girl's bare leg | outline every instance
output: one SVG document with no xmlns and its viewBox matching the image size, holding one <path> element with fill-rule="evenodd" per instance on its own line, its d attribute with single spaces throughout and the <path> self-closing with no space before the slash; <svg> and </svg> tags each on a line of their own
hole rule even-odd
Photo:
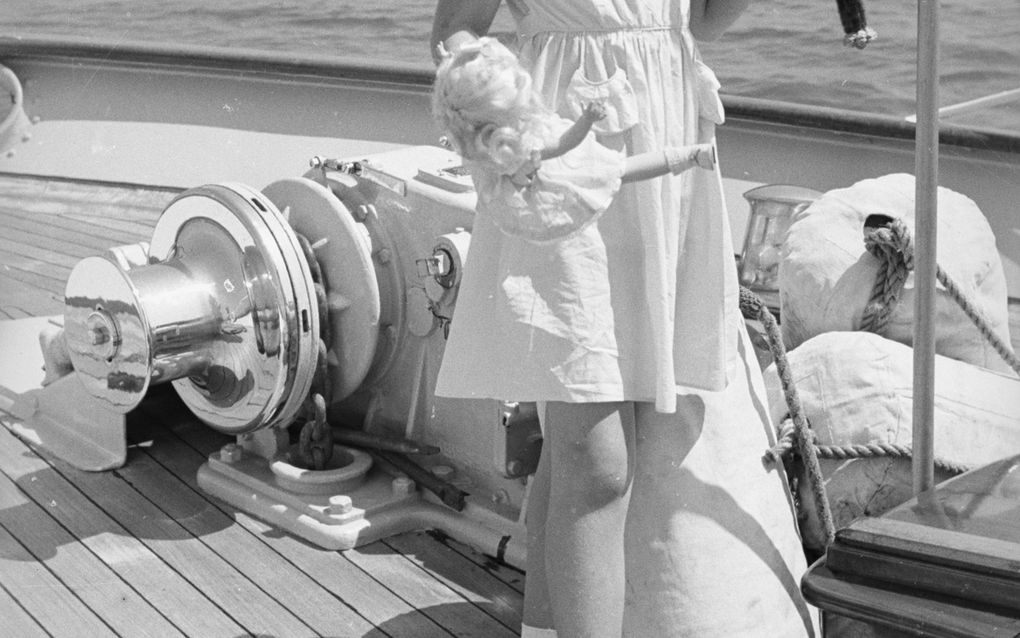
<svg viewBox="0 0 1020 638">
<path fill-rule="evenodd" d="M 634 441 L 634 415 L 632 403 L 602 403 L 580 404 L 550 402 L 547 407 L 546 432 L 550 466 L 549 505 L 546 521 L 545 547 L 546 575 L 558 638 L 620 638 L 622 627 L 625 581 L 623 536 L 633 477 Z"/>
<path fill-rule="evenodd" d="M 550 597 L 545 570 L 545 535 L 549 502 L 550 456 L 549 446 L 546 442 L 543 446 L 537 470 L 532 478 L 528 499 L 526 518 L 527 538 L 526 584 L 524 598 L 523 623 L 526 627 L 548 629 L 553 627 L 553 622 Z M 539 405 L 540 412 L 544 410 L 544 406 Z M 546 416 L 542 415 L 543 423 Z"/>
</svg>

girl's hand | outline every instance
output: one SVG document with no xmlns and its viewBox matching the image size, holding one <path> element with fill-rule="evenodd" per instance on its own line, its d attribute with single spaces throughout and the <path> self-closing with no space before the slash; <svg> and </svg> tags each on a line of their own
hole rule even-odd
<svg viewBox="0 0 1020 638">
<path fill-rule="evenodd" d="M 603 103 L 599 102 L 589 102 L 583 107 L 582 116 L 593 122 L 601 120 L 606 117 L 606 109 Z"/>
</svg>

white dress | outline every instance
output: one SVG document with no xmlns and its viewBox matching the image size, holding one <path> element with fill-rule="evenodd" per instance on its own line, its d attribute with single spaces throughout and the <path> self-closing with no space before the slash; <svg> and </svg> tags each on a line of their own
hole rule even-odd
<svg viewBox="0 0 1020 638">
<path fill-rule="evenodd" d="M 527 401 L 636 401 L 636 464 L 626 532 L 626 601 L 624 637 L 801 638 L 815 634 L 815 617 L 798 590 L 806 565 L 782 468 L 767 466 L 760 458 L 774 440 L 761 374 L 739 315 L 737 278 L 719 170 L 688 170 L 680 176 L 624 184 L 612 205 L 592 224 L 570 239 L 540 246 L 502 234 L 482 211 L 477 216 L 436 394 Z M 610 111 L 595 127 L 600 143 L 631 155 L 664 147 L 714 141 L 714 126 L 724 119 L 714 76 L 701 62 L 688 27 L 689 0 L 507 0 L 519 23 L 521 57 L 546 101 L 564 117 L 575 119 L 584 103 L 599 99 Z"/>
<path fill-rule="evenodd" d="M 722 390 L 734 372 L 737 332 L 740 322 L 736 273 L 719 169 L 626 184 L 597 223 L 565 241 L 538 246 L 501 234 L 482 211 L 475 217 L 470 250 L 436 392 L 442 396 L 481 397 L 521 401 L 653 401 L 661 412 L 675 411 L 677 393 L 692 389 Z M 600 143 L 630 155 L 663 148 L 712 141 L 715 123 L 723 122 L 715 77 L 701 62 L 687 24 L 686 2 L 639 0 L 600 0 L 565 2 L 515 0 L 509 5 L 519 20 L 522 63 L 532 71 L 535 89 L 563 116 L 575 120 L 586 103 L 597 99 L 607 107 L 607 117 L 593 126 Z"/>
</svg>

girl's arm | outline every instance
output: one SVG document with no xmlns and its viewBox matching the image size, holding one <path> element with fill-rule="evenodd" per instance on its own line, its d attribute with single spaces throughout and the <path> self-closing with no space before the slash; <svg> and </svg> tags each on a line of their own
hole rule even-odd
<svg viewBox="0 0 1020 638">
<path fill-rule="evenodd" d="M 729 26 L 734 23 L 749 5 L 749 0 L 690 0 L 690 29 L 695 38 L 702 41 L 710 41 L 719 38 Z"/>
<path fill-rule="evenodd" d="M 447 51 L 452 51 L 466 42 L 472 41 L 487 33 L 502 0 L 438 0 L 434 16 L 430 45 L 434 62 L 439 63 L 439 45 L 442 44 Z"/>
<path fill-rule="evenodd" d="M 606 114 L 605 107 L 600 103 L 593 102 L 585 105 L 580 116 L 559 138 L 556 145 L 542 149 L 541 156 L 543 160 L 550 159 L 563 154 L 576 147 L 586 136 L 595 122 L 605 118 Z"/>
<path fill-rule="evenodd" d="M 698 144 L 689 146 L 673 147 L 667 147 L 662 151 L 652 151 L 628 157 L 626 161 L 622 181 L 626 182 L 637 181 L 662 176 L 670 173 L 677 175 L 696 166 L 707 169 L 715 167 L 715 147 L 710 144 Z"/>
</svg>

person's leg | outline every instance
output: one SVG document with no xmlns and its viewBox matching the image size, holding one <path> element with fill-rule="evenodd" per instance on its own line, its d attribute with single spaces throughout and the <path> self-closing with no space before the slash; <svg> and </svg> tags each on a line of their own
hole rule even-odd
<svg viewBox="0 0 1020 638">
<path fill-rule="evenodd" d="M 639 638 L 766 636 L 773 638 L 803 638 L 814 634 L 814 619 L 798 588 L 806 563 L 797 532 L 795 516 L 782 468 L 763 462 L 763 455 L 774 440 L 758 366 L 746 337 L 741 339 L 738 372 L 724 391 L 679 395 L 676 414 L 658 414 L 650 403 L 636 406 L 636 471 L 626 533 L 628 586 L 624 635 Z"/>
<path fill-rule="evenodd" d="M 545 569 L 545 535 L 549 500 L 550 456 L 549 445 L 543 441 L 539 464 L 529 487 L 526 517 L 527 541 L 526 581 L 524 599 L 522 638 L 537 638 L 541 636 L 554 636 L 551 604 Z M 543 433 L 546 419 L 544 402 L 538 406 L 540 420 L 543 424 Z"/>
<path fill-rule="evenodd" d="M 550 486 L 545 541 L 546 575 L 558 638 L 619 638 L 622 628 L 625 580 L 623 536 L 633 473 L 634 420 L 632 403 L 603 403 L 585 404 L 549 403 L 546 412 L 546 443 L 549 447 Z"/>
</svg>

